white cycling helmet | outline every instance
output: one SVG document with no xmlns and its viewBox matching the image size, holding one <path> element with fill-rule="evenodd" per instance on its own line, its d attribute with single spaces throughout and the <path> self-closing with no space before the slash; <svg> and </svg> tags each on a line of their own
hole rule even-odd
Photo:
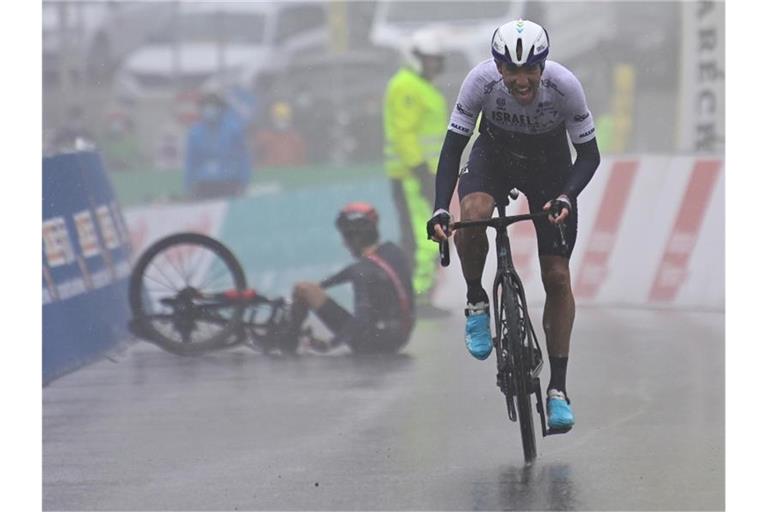
<svg viewBox="0 0 768 512">
<path fill-rule="evenodd" d="M 419 74 L 423 72 L 423 64 L 421 58 L 425 56 L 436 57 L 444 57 L 445 50 L 443 42 L 443 31 L 437 27 L 429 27 L 420 29 L 413 33 L 404 50 L 404 59 L 406 64 Z"/>
<path fill-rule="evenodd" d="M 492 39 L 492 55 L 496 60 L 516 67 L 526 65 L 540 64 L 542 68 L 549 52 L 549 41 L 547 32 L 543 27 L 531 21 L 521 19 L 503 24 L 495 30 Z"/>
</svg>

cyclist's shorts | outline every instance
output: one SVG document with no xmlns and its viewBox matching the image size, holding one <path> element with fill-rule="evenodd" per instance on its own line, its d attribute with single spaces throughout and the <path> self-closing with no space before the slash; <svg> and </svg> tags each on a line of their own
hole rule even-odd
<svg viewBox="0 0 768 512">
<path fill-rule="evenodd" d="M 316 314 L 326 327 L 335 335 L 339 333 L 347 323 L 351 321 L 353 318 L 352 314 L 329 297 L 316 312 Z"/>
<path fill-rule="evenodd" d="M 403 336 L 399 326 L 390 328 L 371 325 L 361 329 L 353 339 L 346 340 L 353 351 L 359 353 L 394 353 L 407 342 L 407 337 Z M 340 335 L 348 323 L 354 321 L 354 316 L 332 299 L 328 298 L 316 312 L 318 317 L 335 336 Z"/>
<path fill-rule="evenodd" d="M 468 163 L 459 175 L 458 192 L 460 200 L 473 192 L 484 192 L 494 197 L 497 204 L 507 205 L 509 191 L 516 188 L 526 195 L 530 212 L 540 211 L 546 202 L 555 198 L 561 194 L 571 164 L 565 162 L 554 169 L 533 164 L 528 165 L 503 152 L 496 149 L 481 135 L 473 146 Z M 539 255 L 563 255 L 559 243 L 559 230 L 543 217 L 534 220 L 537 237 Z M 567 258 L 571 255 L 576 240 L 578 219 L 578 210 L 577 201 L 573 200 L 572 209 L 566 221 L 565 235 L 568 246 Z"/>
</svg>

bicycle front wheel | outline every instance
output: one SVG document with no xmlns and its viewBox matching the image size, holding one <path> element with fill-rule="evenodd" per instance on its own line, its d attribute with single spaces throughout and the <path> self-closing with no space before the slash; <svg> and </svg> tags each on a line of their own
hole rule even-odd
<svg viewBox="0 0 768 512">
<path fill-rule="evenodd" d="M 522 304 L 520 283 L 510 277 L 504 277 L 503 281 L 501 306 L 502 320 L 501 324 L 502 332 L 500 338 L 511 358 L 508 370 L 508 374 L 513 386 L 518 420 L 520 427 L 525 462 L 532 462 L 537 456 L 533 411 L 531 397 L 530 374 L 532 361 L 530 356 L 530 347 L 526 345 L 526 340 L 529 344 L 526 318 Z"/>
<path fill-rule="evenodd" d="M 141 256 L 134 267 L 130 278 L 129 297 L 135 327 L 141 337 L 153 342 L 166 350 L 179 355 L 193 355 L 232 344 L 233 340 L 241 335 L 241 325 L 244 303 L 235 301 L 227 302 L 214 298 L 219 294 L 232 290 L 243 291 L 246 287 L 245 275 L 238 261 L 228 248 L 211 237 L 196 233 L 179 233 L 164 238 L 151 245 Z"/>
</svg>

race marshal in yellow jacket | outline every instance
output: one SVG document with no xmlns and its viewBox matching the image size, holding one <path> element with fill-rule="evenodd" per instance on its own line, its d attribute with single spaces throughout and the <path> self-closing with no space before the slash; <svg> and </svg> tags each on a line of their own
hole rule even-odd
<svg viewBox="0 0 768 512">
<path fill-rule="evenodd" d="M 388 82 L 384 104 L 384 131 L 386 139 L 385 152 L 386 171 L 390 179 L 394 201 L 398 212 L 402 247 L 411 259 L 413 268 L 413 285 L 420 309 L 432 309 L 429 294 L 433 286 L 438 259 L 438 246 L 425 237 L 423 226 L 431 217 L 435 191 L 435 175 L 443 139 L 448 121 L 445 97 L 433 83 L 434 78 L 442 72 L 444 59 L 440 34 L 437 30 L 423 29 L 413 35 L 404 53 L 404 64 Z"/>
</svg>

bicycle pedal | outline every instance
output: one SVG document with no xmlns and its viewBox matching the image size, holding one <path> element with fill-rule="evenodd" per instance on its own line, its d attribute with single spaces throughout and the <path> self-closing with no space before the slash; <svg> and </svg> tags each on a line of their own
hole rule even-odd
<svg viewBox="0 0 768 512">
<path fill-rule="evenodd" d="M 572 430 L 572 427 L 568 427 L 566 428 L 548 428 L 546 434 L 545 432 L 545 436 L 550 435 L 554 435 L 563 434 L 567 433 Z"/>
</svg>

